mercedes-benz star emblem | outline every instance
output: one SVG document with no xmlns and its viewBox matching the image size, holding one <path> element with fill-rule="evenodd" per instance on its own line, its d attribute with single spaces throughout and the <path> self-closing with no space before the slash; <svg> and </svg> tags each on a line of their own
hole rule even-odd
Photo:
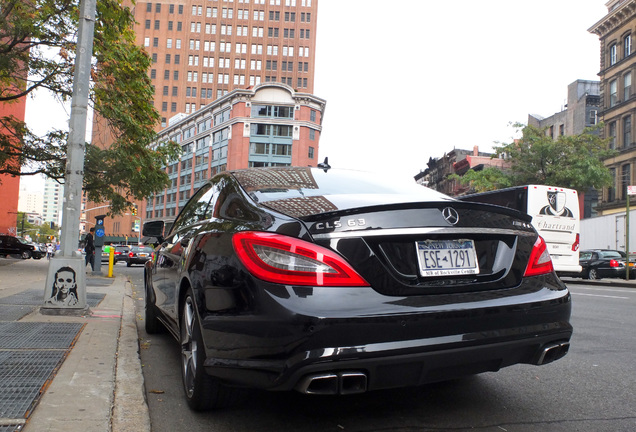
<svg viewBox="0 0 636 432">
<path fill-rule="evenodd" d="M 459 219 L 459 215 L 457 211 L 453 208 L 449 207 L 447 207 L 442 210 L 442 214 L 444 218 L 449 224 L 454 225 L 458 223 Z"/>
</svg>

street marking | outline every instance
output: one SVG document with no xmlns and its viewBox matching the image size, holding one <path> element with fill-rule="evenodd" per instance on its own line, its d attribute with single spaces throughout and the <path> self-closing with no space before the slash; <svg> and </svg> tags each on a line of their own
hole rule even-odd
<svg viewBox="0 0 636 432">
<path fill-rule="evenodd" d="M 630 299 L 630 297 L 612 296 L 606 295 L 592 294 L 578 293 L 572 292 L 571 294 L 579 295 L 583 296 L 600 297 L 606 298 L 621 299 Z"/>
</svg>

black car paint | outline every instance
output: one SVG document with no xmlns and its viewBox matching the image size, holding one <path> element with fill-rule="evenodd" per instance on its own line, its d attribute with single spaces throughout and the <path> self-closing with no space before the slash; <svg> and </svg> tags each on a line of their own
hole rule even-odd
<svg viewBox="0 0 636 432">
<path fill-rule="evenodd" d="M 514 363 L 535 363 L 540 348 L 552 342 L 568 342 L 572 332 L 570 322 L 571 300 L 567 287 L 553 274 L 523 278 L 524 270 L 537 235 L 529 223 L 529 217 L 511 210 L 448 200 L 384 204 L 372 203 L 361 208 L 346 205 L 325 212 L 291 216 L 282 213 L 286 203 L 265 201 L 240 186 L 234 177 L 242 173 L 228 172 L 212 179 L 222 196 L 213 204 L 220 204 L 212 217 L 181 225 L 179 218 L 155 254 L 154 261 L 146 264 L 146 294 L 158 317 L 178 340 L 179 318 L 186 292 L 192 291 L 205 342 L 206 371 L 224 383 L 274 390 L 292 390 L 303 376 L 324 371 L 363 370 L 369 373 L 369 390 L 420 384 L 486 371 L 494 371 Z M 276 285 L 256 279 L 247 272 L 232 250 L 232 233 L 246 230 L 277 232 L 316 243 L 337 251 L 370 283 L 371 287 L 339 288 Z M 455 238 L 459 235 L 473 235 L 481 260 L 481 274 L 448 278 L 422 278 L 412 264 L 417 238 Z M 461 220 L 451 228 L 441 214 L 449 204 L 458 211 Z"/>
</svg>

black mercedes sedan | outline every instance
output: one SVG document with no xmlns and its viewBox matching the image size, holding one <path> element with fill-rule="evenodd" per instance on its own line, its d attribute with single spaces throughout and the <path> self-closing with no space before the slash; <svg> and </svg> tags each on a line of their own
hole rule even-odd
<svg viewBox="0 0 636 432">
<path fill-rule="evenodd" d="M 231 170 L 213 177 L 188 201 L 166 234 L 162 220 L 144 223 L 144 235 L 159 239 L 153 259 L 145 264 L 146 331 L 151 334 L 167 328 L 180 344 L 183 384 L 188 405 L 197 411 L 229 405 L 240 387 L 279 391 L 296 390 L 305 394 L 340 395 L 423 384 L 490 371 L 520 363 L 543 365 L 563 357 L 569 350 L 571 299 L 568 289 L 555 274 L 547 247 L 530 223 L 530 217 L 507 208 L 459 201 L 411 182 L 394 184 L 388 176 L 343 170 L 300 167 Z"/>
</svg>

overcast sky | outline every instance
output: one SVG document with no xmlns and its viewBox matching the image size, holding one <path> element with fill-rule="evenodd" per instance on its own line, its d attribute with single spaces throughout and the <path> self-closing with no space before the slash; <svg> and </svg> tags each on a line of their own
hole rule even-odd
<svg viewBox="0 0 636 432">
<path fill-rule="evenodd" d="M 319 0 L 315 83 L 314 94 L 327 101 L 320 146 L 319 160 L 328 155 L 331 166 L 383 172 L 410 179 L 426 167 L 430 157 L 438 158 L 454 148 L 471 149 L 476 145 L 483 151 L 490 151 L 494 142 L 510 142 L 514 134 L 509 122 L 526 122 L 529 113 L 547 117 L 563 109 L 569 84 L 577 79 L 598 80 L 600 46 L 598 38 L 586 30 L 606 15 L 605 0 L 396 0 L 392 2 L 365 0 Z M 53 125 L 68 121 L 69 113 L 62 106 L 52 109 L 44 94 L 28 100 L 26 122 L 42 134 Z"/>
<path fill-rule="evenodd" d="M 430 157 L 439 158 L 454 148 L 471 150 L 475 144 L 483 151 L 490 151 L 494 142 L 510 142 L 514 134 L 509 122 L 526 122 L 529 113 L 547 117 L 562 110 L 566 100 L 568 84 L 578 79 L 598 80 L 600 44 L 598 37 L 586 31 L 607 14 L 606 0 L 445 0 L 398 0 L 391 2 L 377 2 L 366 0 L 320 0 L 318 12 L 317 50 L 315 94 L 327 101 L 320 144 L 320 159 L 328 155 L 331 166 L 390 172 L 396 175 L 412 177 L 425 168 Z"/>
</svg>

